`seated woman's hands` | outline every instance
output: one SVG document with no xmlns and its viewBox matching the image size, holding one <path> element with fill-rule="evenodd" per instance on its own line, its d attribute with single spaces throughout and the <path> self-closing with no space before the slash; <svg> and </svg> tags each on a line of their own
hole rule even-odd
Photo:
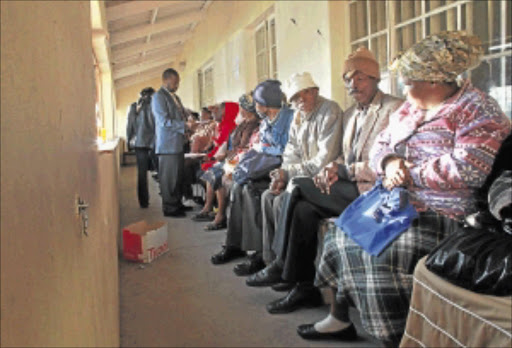
<svg viewBox="0 0 512 348">
<path fill-rule="evenodd" d="M 314 178 L 315 185 L 319 188 L 322 193 L 326 194 L 330 194 L 330 187 L 339 179 L 338 172 L 338 168 L 339 164 L 333 161 L 325 166 Z"/>
<path fill-rule="evenodd" d="M 411 175 L 409 170 L 413 165 L 411 162 L 405 161 L 401 158 L 396 157 L 392 157 L 386 161 L 384 166 L 385 172 L 385 177 L 383 181 L 383 185 L 386 189 L 390 190 L 396 187 L 404 186 L 411 186 L 413 183 Z"/>
</svg>

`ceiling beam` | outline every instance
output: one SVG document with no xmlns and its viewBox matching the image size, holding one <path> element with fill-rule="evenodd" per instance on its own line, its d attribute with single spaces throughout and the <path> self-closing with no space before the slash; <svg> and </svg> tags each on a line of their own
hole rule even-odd
<svg viewBox="0 0 512 348">
<path fill-rule="evenodd" d="M 168 57 L 159 60 L 147 61 L 116 70 L 113 73 L 114 79 L 116 80 L 145 71 L 149 70 L 153 68 L 165 65 L 171 65 L 176 59 L 176 57 Z"/>
<path fill-rule="evenodd" d="M 204 17 L 204 13 L 200 11 L 192 11 L 185 14 L 166 19 L 153 24 L 140 25 L 133 28 L 112 33 L 110 42 L 112 46 L 140 38 L 149 35 L 178 28 L 199 21 Z"/>
<path fill-rule="evenodd" d="M 149 43 L 139 44 L 116 50 L 112 50 L 113 61 L 117 62 L 129 57 L 139 54 L 143 52 L 147 52 L 153 50 L 175 45 L 177 43 L 184 41 L 190 37 L 190 33 L 184 33 L 171 36 L 155 41 L 150 41 Z"/>
<path fill-rule="evenodd" d="M 115 81 L 115 86 L 117 90 L 131 86 L 135 84 L 159 78 L 161 78 L 162 72 L 166 69 L 173 66 L 167 64 L 147 71 L 142 73 L 123 78 Z"/>
<path fill-rule="evenodd" d="M 114 70 L 119 70 L 124 68 L 130 66 L 152 61 L 160 60 L 175 56 L 181 52 L 182 47 L 173 47 L 169 49 L 159 50 L 147 54 L 143 56 L 136 56 L 131 59 L 120 62 L 114 65 Z"/>
<path fill-rule="evenodd" d="M 156 8 L 173 6 L 180 5 L 187 3 L 191 3 L 188 1 L 129 1 L 131 2 L 124 3 L 106 8 L 107 17 L 107 21 L 112 21 L 120 19 L 126 17 L 135 15 L 156 9 Z"/>
</svg>

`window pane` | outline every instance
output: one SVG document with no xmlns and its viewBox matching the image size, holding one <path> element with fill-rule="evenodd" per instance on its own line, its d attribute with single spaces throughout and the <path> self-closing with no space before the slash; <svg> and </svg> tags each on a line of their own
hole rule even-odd
<svg viewBox="0 0 512 348">
<path fill-rule="evenodd" d="M 266 33 L 265 26 L 262 26 L 261 28 L 257 30 L 256 35 L 256 52 L 259 53 L 265 50 L 266 48 Z"/>
<path fill-rule="evenodd" d="M 494 46 L 501 46 L 501 1 L 493 1 L 488 5 L 492 6 L 492 13 L 493 15 L 491 20 L 492 44 Z M 506 16 L 509 17 L 511 16 Z"/>
<path fill-rule="evenodd" d="M 371 23 L 371 29 L 372 33 L 378 32 L 386 28 L 386 20 L 387 16 L 386 1 L 370 1 Z"/>
<path fill-rule="evenodd" d="M 497 100 L 505 114 L 510 118 L 512 117 L 512 87 L 510 78 L 511 70 L 512 58 L 509 56 L 505 57 L 493 59 L 491 66 L 493 70 L 492 72 L 493 80 L 494 80 L 488 92 L 491 96 Z M 501 80 L 501 76 L 496 75 L 502 75 L 505 74 L 509 74 L 504 76 L 506 85 L 502 85 Z M 503 71 L 502 66 L 502 61 L 505 61 L 505 71 Z M 500 82 L 496 81 L 499 79 Z"/>
<path fill-rule="evenodd" d="M 457 30 L 457 9 L 455 8 L 453 8 L 446 11 L 446 30 L 451 30 L 449 31 Z"/>
<path fill-rule="evenodd" d="M 395 4 L 395 13 L 396 19 L 398 23 L 406 21 L 414 17 L 421 15 L 421 1 L 418 0 L 414 1 L 397 1 Z"/>
<path fill-rule="evenodd" d="M 418 21 L 398 29 L 397 32 L 397 36 L 398 52 L 407 50 L 409 48 L 415 43 L 421 40 L 422 38 L 421 22 Z"/>
<path fill-rule="evenodd" d="M 437 14 L 427 18 L 426 23 L 426 34 L 429 35 L 437 33 L 446 30 L 446 12 L 442 12 L 442 13 Z"/>
<path fill-rule="evenodd" d="M 276 44 L 275 31 L 275 21 L 276 20 L 272 19 L 269 24 L 270 38 L 270 46 L 272 46 Z"/>
<path fill-rule="evenodd" d="M 487 93 L 497 100 L 501 107 L 508 117 L 511 117 L 512 101 L 511 102 L 512 83 L 511 79 L 512 67 L 512 57 L 507 56 L 483 61 L 479 66 L 479 67 L 471 71 L 471 80 L 474 86 Z M 502 64 L 503 59 L 505 62 L 505 71 L 503 71 Z M 502 82 L 504 76 L 505 86 Z"/>
<path fill-rule="evenodd" d="M 276 47 L 272 47 L 271 51 L 272 67 L 273 75 L 276 75 L 277 73 L 277 58 Z"/>
<path fill-rule="evenodd" d="M 504 17 L 506 21 L 506 42 L 510 44 L 511 42 L 512 44 L 512 20 L 510 14 L 510 11 L 512 11 L 512 5 L 511 3 L 507 1 L 506 4 L 505 2 L 506 6 L 504 13 L 508 13 L 510 15 L 508 15 Z M 512 45 L 508 45 L 508 49 L 512 49 Z"/>
<path fill-rule="evenodd" d="M 257 72 L 258 82 L 265 81 L 268 77 L 268 57 L 266 53 L 262 53 L 257 55 Z"/>
<path fill-rule="evenodd" d="M 467 12 L 467 5 L 462 5 L 461 8 L 461 30 L 467 30 L 467 22 L 466 18 Z"/>
<path fill-rule="evenodd" d="M 477 1 L 471 4 L 473 8 L 472 13 L 468 13 L 467 16 L 471 16 L 471 21 L 473 24 L 473 33 L 479 37 L 484 44 L 484 49 L 485 53 L 497 53 L 505 49 L 511 49 L 512 47 L 503 46 L 501 29 L 502 19 L 506 21 L 506 26 L 505 43 L 511 43 L 512 39 L 510 35 L 510 26 L 511 22 L 510 15 L 502 16 L 501 6 L 501 2 L 497 1 Z M 505 9 L 510 9 L 510 4 L 506 2 L 507 8 Z"/>
<path fill-rule="evenodd" d="M 372 39 L 372 51 L 374 54 L 376 58 L 379 63 L 381 72 L 382 71 L 386 71 L 388 67 L 387 48 L 388 45 L 387 40 L 387 35 L 385 34 Z"/>
<path fill-rule="evenodd" d="M 466 13 L 468 25 L 472 22 L 473 29 L 473 33 L 481 39 L 483 44 L 484 52 L 488 52 L 490 42 L 489 35 L 488 26 L 489 10 L 488 6 L 487 1 L 477 1 L 470 4 L 467 8 L 467 13 Z"/>
<path fill-rule="evenodd" d="M 437 8 L 445 5 L 447 1 L 443 0 L 430 0 L 425 2 L 426 4 L 426 12 L 428 12 Z"/>
<path fill-rule="evenodd" d="M 350 9 L 351 17 L 355 20 L 351 20 L 351 41 L 353 41 L 368 35 L 367 24 L 368 17 L 367 16 L 367 7 L 366 0 L 358 0 L 357 2 L 350 5 Z"/>
</svg>

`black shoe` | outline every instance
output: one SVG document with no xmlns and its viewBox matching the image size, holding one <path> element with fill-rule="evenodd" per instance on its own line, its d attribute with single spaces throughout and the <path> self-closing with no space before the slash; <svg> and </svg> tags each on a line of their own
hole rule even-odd
<svg viewBox="0 0 512 348">
<path fill-rule="evenodd" d="M 145 209 L 149 207 L 149 204 L 140 204 L 140 208 Z"/>
<path fill-rule="evenodd" d="M 274 285 L 272 285 L 271 289 L 277 292 L 282 292 L 289 291 L 294 288 L 295 284 L 296 283 L 292 283 L 285 282 L 281 283 L 278 283 Z"/>
<path fill-rule="evenodd" d="M 276 300 L 272 302 L 267 305 L 267 311 L 272 314 L 282 314 L 292 312 L 302 307 L 306 307 L 308 308 L 321 306 L 323 303 L 323 299 L 320 292 L 317 287 L 310 286 L 306 287 L 299 285 L 297 285 L 283 298 Z"/>
<path fill-rule="evenodd" d="M 235 247 L 223 246 L 222 250 L 218 253 L 212 256 L 211 259 L 212 264 L 216 265 L 225 263 L 237 258 L 244 257 L 246 256 L 246 252 L 241 250 L 241 249 Z"/>
<path fill-rule="evenodd" d="M 185 212 L 188 211 L 192 211 L 193 209 L 193 207 L 182 205 L 180 205 L 179 209 Z"/>
<path fill-rule="evenodd" d="M 256 273 L 250 276 L 246 280 L 246 284 L 249 286 L 258 287 L 262 287 L 274 285 L 274 284 L 283 282 L 283 279 L 281 277 L 282 272 L 282 268 L 274 262 L 269 265 L 263 269 Z"/>
<path fill-rule="evenodd" d="M 185 212 L 181 210 L 176 210 L 178 211 L 170 212 L 165 212 L 163 213 L 165 217 L 172 217 L 177 218 L 182 217 L 186 217 L 186 213 Z"/>
<path fill-rule="evenodd" d="M 195 203 L 199 205 L 204 205 L 205 203 L 204 199 L 201 197 L 197 197 L 197 196 L 193 198 L 192 198 Z"/>
<path fill-rule="evenodd" d="M 315 339 L 336 339 L 346 341 L 354 341 L 358 338 L 356 329 L 353 324 L 346 328 L 338 331 L 331 332 L 325 333 L 321 333 L 315 330 L 314 324 L 307 324 L 298 326 L 297 332 L 302 338 L 314 340 Z"/>
<path fill-rule="evenodd" d="M 236 265 L 233 270 L 236 275 L 241 276 L 247 276 L 255 273 L 265 268 L 265 263 L 264 263 L 262 258 L 257 256 L 252 258 L 252 255 L 249 259 L 243 262 Z"/>
</svg>

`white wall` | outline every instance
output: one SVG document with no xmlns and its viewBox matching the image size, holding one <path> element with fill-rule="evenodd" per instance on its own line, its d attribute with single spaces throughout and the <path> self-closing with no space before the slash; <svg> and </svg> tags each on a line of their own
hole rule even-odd
<svg viewBox="0 0 512 348">
<path fill-rule="evenodd" d="M 277 57 L 278 73 L 279 79 L 284 82 L 294 73 L 310 72 L 313 78 L 320 88 L 320 94 L 327 98 L 331 98 L 331 57 L 328 1 L 276 1 L 276 10 Z M 292 23 L 291 18 L 295 19 L 296 24 Z M 318 29 L 322 35 L 317 34 Z"/>
</svg>

